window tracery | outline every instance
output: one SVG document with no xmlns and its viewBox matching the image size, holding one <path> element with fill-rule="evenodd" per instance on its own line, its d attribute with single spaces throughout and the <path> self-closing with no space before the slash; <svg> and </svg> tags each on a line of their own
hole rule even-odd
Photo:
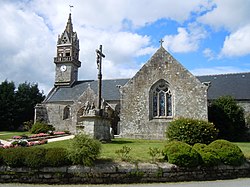
<svg viewBox="0 0 250 187">
<path fill-rule="evenodd" d="M 162 117 L 171 117 L 172 115 L 172 94 L 166 81 L 162 80 L 161 80 L 153 86 L 151 91 L 152 95 L 152 99 L 151 97 L 152 103 L 152 116 L 153 118 Z"/>
</svg>

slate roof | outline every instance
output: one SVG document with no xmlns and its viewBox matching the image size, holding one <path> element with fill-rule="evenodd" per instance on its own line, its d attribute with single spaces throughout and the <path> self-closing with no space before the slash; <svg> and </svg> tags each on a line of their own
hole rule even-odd
<svg viewBox="0 0 250 187">
<path fill-rule="evenodd" d="M 196 77 L 202 82 L 211 82 L 211 86 L 208 90 L 208 98 L 209 100 L 213 100 L 221 96 L 225 96 L 228 95 L 232 96 L 237 100 L 250 100 L 250 72 L 246 72 L 247 73 L 222 74 L 218 75 L 198 76 Z"/>
<path fill-rule="evenodd" d="M 50 92 L 45 100 L 45 102 L 67 101 L 71 101 L 76 100 L 89 86 L 96 94 L 98 91 L 98 81 L 96 80 L 88 80 L 84 81 L 78 81 L 71 87 L 63 87 L 55 88 Z M 102 83 L 102 97 L 106 100 L 120 100 L 120 94 L 118 86 L 121 85 L 121 86 L 125 85 L 128 81 L 130 79 L 114 79 L 112 80 L 103 80 Z"/>
<path fill-rule="evenodd" d="M 250 72 L 245 73 L 225 74 L 218 75 L 196 76 L 202 82 L 211 82 L 211 85 L 208 91 L 208 99 L 211 100 L 218 98 L 220 96 L 229 95 L 233 96 L 237 100 L 250 100 Z M 71 87 L 63 87 L 55 88 L 50 92 L 45 100 L 45 102 L 69 101 L 76 100 L 89 86 L 97 93 L 98 80 L 87 80 L 85 81 L 78 81 Z M 103 83 L 102 90 L 102 97 L 106 100 L 120 100 L 120 94 L 118 86 L 119 85 L 123 86 L 127 83 L 129 79 L 114 79 L 110 80 L 103 80 L 102 85 Z"/>
</svg>

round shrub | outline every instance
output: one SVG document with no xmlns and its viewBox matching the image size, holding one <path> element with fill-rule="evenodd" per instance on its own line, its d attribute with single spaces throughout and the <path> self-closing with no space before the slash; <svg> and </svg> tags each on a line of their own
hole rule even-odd
<svg viewBox="0 0 250 187">
<path fill-rule="evenodd" d="M 85 134 L 81 133 L 79 134 L 77 134 L 71 141 L 70 145 L 68 149 L 68 157 L 73 164 L 79 164 L 83 165 L 88 166 L 92 165 L 94 160 L 96 160 L 100 153 L 101 149 L 101 145 L 100 141 L 97 140 L 92 138 Z"/>
<path fill-rule="evenodd" d="M 37 147 L 29 147 L 31 148 L 26 148 L 25 156 L 24 161 L 24 165 L 32 168 L 37 168 L 45 166 L 45 160 L 44 158 L 46 153 L 46 149 L 45 148 Z"/>
<path fill-rule="evenodd" d="M 46 166 L 50 166 L 54 167 L 68 165 L 70 164 L 70 162 L 67 156 L 67 150 L 64 148 L 48 148 L 46 151 L 45 159 L 46 165 Z"/>
<path fill-rule="evenodd" d="M 215 140 L 217 138 L 218 132 L 218 131 L 213 124 L 206 121 L 193 119 L 185 118 L 182 118 L 172 121 L 167 129 L 166 134 L 167 137 L 170 141 L 175 140 L 180 141 L 193 145 L 196 143 L 201 143 L 208 144 Z"/>
<path fill-rule="evenodd" d="M 220 160 L 216 152 L 214 151 L 209 147 L 205 144 L 197 143 L 193 146 L 193 150 L 194 149 L 201 155 L 202 161 L 204 165 L 205 166 L 210 167 L 218 165 L 220 162 Z"/>
<path fill-rule="evenodd" d="M 231 165 L 236 166 L 241 165 L 245 160 L 244 154 L 238 146 L 226 140 L 217 140 L 208 145 L 208 148 L 214 150 L 212 151 L 216 152 L 221 162 L 227 165 Z"/>
<path fill-rule="evenodd" d="M 30 131 L 30 133 L 36 134 L 41 133 L 46 133 L 50 131 L 54 131 L 56 129 L 51 125 L 50 125 L 40 122 L 36 122 L 32 127 Z"/>
<path fill-rule="evenodd" d="M 198 152 L 189 145 L 183 142 L 177 141 L 172 141 L 165 145 L 165 146 L 163 150 L 164 159 L 168 161 L 170 163 L 174 164 L 178 166 L 185 167 L 195 167 L 201 164 L 201 158 Z"/>
<path fill-rule="evenodd" d="M 15 148 L 3 149 L 2 152 L 2 156 L 4 165 L 6 165 L 12 167 L 20 167 L 24 165 L 25 153 L 26 149 L 21 147 L 20 148 L 18 147 L 19 148 Z"/>
</svg>

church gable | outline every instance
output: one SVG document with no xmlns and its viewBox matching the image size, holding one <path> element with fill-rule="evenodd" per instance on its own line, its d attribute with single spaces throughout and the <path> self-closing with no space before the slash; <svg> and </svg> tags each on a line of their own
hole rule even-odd
<svg viewBox="0 0 250 187">
<path fill-rule="evenodd" d="M 141 136 L 164 136 L 167 122 L 179 117 L 186 117 L 203 119 L 207 119 L 207 87 L 204 85 L 194 76 L 188 71 L 177 61 L 162 47 L 161 47 L 143 67 L 137 72 L 135 76 L 131 79 L 121 88 L 121 134 L 128 137 L 132 134 L 137 134 Z"/>
</svg>

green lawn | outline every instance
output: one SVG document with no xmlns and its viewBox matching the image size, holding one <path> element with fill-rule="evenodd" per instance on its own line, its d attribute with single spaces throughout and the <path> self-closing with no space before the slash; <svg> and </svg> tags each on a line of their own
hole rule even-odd
<svg viewBox="0 0 250 187">
<path fill-rule="evenodd" d="M 111 143 L 106 143 L 102 144 L 101 159 L 103 159 L 120 160 L 115 152 L 117 150 L 122 149 L 123 145 L 131 148 L 130 155 L 134 161 L 151 161 L 151 158 L 148 152 L 150 147 L 153 148 L 157 148 L 162 149 L 167 141 L 163 140 L 143 140 L 116 138 L 118 139 L 113 139 Z M 70 145 L 70 140 L 63 140 L 65 141 L 54 142 L 48 143 L 50 144 L 40 145 L 47 148 L 52 147 L 61 147 L 66 148 Z M 234 143 L 239 146 L 247 158 L 250 159 L 250 142 L 236 142 L 238 143 Z M 1 131 L 0 134 L 0 139 L 5 139 L 3 140 L 10 139 L 12 136 L 17 135 L 22 135 L 24 134 L 29 135 L 29 133 L 27 132 L 5 132 Z"/>
<path fill-rule="evenodd" d="M 246 158 L 250 159 L 250 142 L 239 142 L 234 144 L 238 145 L 240 147 L 246 157 Z"/>
<path fill-rule="evenodd" d="M 0 131 L 0 139 L 5 140 L 12 139 L 13 136 L 30 135 L 32 135 L 28 132 L 24 132 L 16 131 Z"/>
<path fill-rule="evenodd" d="M 131 148 L 130 155 L 134 161 L 151 161 L 151 158 L 148 152 L 150 147 L 153 148 L 158 148 L 162 149 L 163 148 L 166 141 L 162 140 L 145 140 L 125 139 L 120 138 L 116 139 L 113 139 L 111 143 L 108 143 L 102 144 L 101 159 L 103 159 L 120 160 L 115 152 L 115 151 L 120 149 L 124 146 L 130 147 Z M 250 158 L 250 142 L 242 142 L 238 143 L 234 143 L 240 147 L 244 154 L 249 160 Z M 63 141 L 58 142 L 54 142 L 41 146 L 48 147 L 62 147 L 66 148 L 70 145 L 70 140 L 65 140 Z"/>
</svg>

